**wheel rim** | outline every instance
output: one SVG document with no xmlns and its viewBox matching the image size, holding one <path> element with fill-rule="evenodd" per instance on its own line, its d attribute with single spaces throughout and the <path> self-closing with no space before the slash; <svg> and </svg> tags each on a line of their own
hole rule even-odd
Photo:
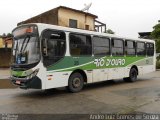
<svg viewBox="0 0 160 120">
<path fill-rule="evenodd" d="M 81 83 L 81 82 L 80 78 L 75 78 L 74 80 L 73 78 L 73 83 L 72 84 L 74 88 L 76 88 L 80 87 Z"/>
<path fill-rule="evenodd" d="M 134 70 L 131 74 L 131 78 L 134 80 L 136 80 L 137 76 L 136 70 L 135 72 Z"/>
</svg>

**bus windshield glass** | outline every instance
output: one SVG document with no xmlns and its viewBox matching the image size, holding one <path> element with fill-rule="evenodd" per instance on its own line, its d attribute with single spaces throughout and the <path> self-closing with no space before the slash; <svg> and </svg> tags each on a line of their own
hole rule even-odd
<svg viewBox="0 0 160 120">
<path fill-rule="evenodd" d="M 13 64 L 30 64 L 38 62 L 40 58 L 40 51 L 38 39 L 38 31 L 36 26 L 23 26 L 25 27 L 21 27 L 14 30 L 13 33 L 14 40 L 13 41 L 13 49 L 12 58 L 13 58 L 12 60 Z"/>
</svg>

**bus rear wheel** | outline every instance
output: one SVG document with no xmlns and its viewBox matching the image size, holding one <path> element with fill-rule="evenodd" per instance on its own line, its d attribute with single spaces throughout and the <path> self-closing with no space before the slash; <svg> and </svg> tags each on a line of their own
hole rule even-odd
<svg viewBox="0 0 160 120">
<path fill-rule="evenodd" d="M 131 68 L 129 75 L 129 77 L 128 78 L 124 78 L 124 81 L 129 82 L 133 82 L 137 80 L 138 71 L 134 68 Z"/>
<path fill-rule="evenodd" d="M 68 90 L 73 93 L 81 91 L 84 85 L 84 81 L 83 76 L 79 73 L 73 73 L 70 77 L 68 83 Z"/>
</svg>

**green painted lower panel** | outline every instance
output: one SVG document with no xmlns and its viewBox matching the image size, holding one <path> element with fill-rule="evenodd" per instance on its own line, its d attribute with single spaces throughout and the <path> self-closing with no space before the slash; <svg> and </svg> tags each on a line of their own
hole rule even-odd
<svg viewBox="0 0 160 120">
<path fill-rule="evenodd" d="M 34 72 L 30 69 L 31 70 L 23 71 L 15 71 L 11 70 L 11 75 L 14 76 L 21 77 L 25 77 L 31 74 L 32 73 Z"/>
<path fill-rule="evenodd" d="M 72 71 L 76 69 L 88 70 L 97 69 L 109 68 L 124 67 L 129 67 L 133 65 L 141 66 L 148 65 L 153 65 L 153 57 L 144 57 L 146 56 L 136 57 L 129 56 L 123 57 L 91 57 L 74 57 L 66 56 L 66 57 L 55 64 L 47 68 L 47 71 L 53 71 L 57 72 L 66 71 Z"/>
</svg>

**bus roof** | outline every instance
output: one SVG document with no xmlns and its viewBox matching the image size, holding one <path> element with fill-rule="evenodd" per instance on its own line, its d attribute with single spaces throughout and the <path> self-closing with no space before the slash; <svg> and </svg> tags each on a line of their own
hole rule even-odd
<svg viewBox="0 0 160 120">
<path fill-rule="evenodd" d="M 41 23 L 30 23 L 28 24 L 24 24 L 17 27 L 19 27 L 24 25 L 28 25 L 33 24 L 38 26 L 38 29 L 40 33 L 45 29 L 53 29 L 66 31 L 71 32 L 80 33 L 94 35 L 107 37 L 116 38 L 131 40 L 147 42 L 153 42 L 153 43 L 156 41 L 149 39 L 134 38 L 131 38 L 125 37 L 114 35 L 115 34 L 102 33 L 94 31 L 91 31 L 79 29 L 66 27 L 54 25 Z"/>
</svg>

